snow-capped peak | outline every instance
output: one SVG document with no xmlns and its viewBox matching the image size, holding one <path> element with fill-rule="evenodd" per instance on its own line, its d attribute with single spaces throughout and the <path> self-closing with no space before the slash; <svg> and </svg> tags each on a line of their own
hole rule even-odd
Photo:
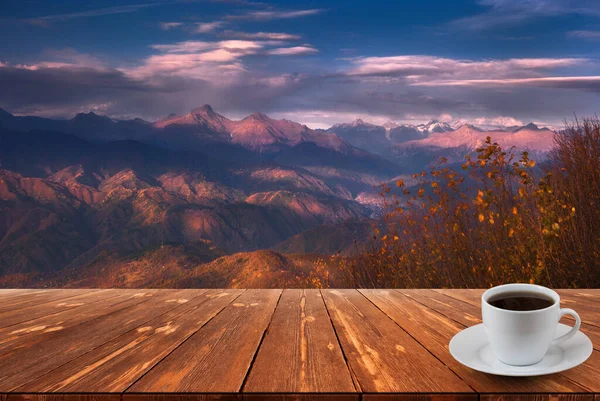
<svg viewBox="0 0 600 401">
<path fill-rule="evenodd" d="M 357 118 L 350 124 L 355 127 L 360 125 L 364 125 L 365 124 L 363 120 L 359 118 Z"/>
<path fill-rule="evenodd" d="M 388 131 L 394 128 L 396 128 L 400 126 L 401 125 L 396 122 L 390 120 L 386 122 L 382 125 L 387 131 Z"/>
<path fill-rule="evenodd" d="M 425 124 L 420 124 L 415 127 L 418 130 L 423 133 L 437 133 L 444 132 L 453 131 L 453 127 L 449 124 L 445 122 L 441 122 L 434 119 Z"/>
</svg>

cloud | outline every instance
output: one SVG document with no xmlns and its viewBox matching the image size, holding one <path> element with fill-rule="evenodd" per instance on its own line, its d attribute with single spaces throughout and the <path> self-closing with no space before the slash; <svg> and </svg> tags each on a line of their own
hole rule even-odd
<svg viewBox="0 0 600 401">
<path fill-rule="evenodd" d="M 234 20 L 265 21 L 280 19 L 290 19 L 297 18 L 314 15 L 324 12 L 326 10 L 320 9 L 305 9 L 307 10 L 284 11 L 257 11 L 249 12 L 242 14 L 230 15 L 226 17 L 227 19 Z"/>
<path fill-rule="evenodd" d="M 593 40 L 600 40 L 600 31 L 584 30 L 574 30 L 576 31 L 571 31 L 567 33 L 567 36 L 577 38 Z"/>
<path fill-rule="evenodd" d="M 210 50 L 214 49 L 219 46 L 215 42 L 199 41 L 185 41 L 172 44 L 157 44 L 151 45 L 151 48 L 158 50 L 162 52 L 173 53 L 183 53 L 198 52 Z"/>
<path fill-rule="evenodd" d="M 600 18 L 600 4 L 595 0 L 580 0 L 576 1 L 568 0 L 479 0 L 478 3 L 482 6 L 488 8 L 485 12 L 472 16 L 458 19 L 451 22 L 450 26 L 457 29 L 476 30 L 487 30 L 507 26 L 522 24 L 536 19 L 553 17 L 557 17 L 565 15 L 579 15 L 587 17 L 591 17 Z"/>
<path fill-rule="evenodd" d="M 238 5 L 243 6 L 252 6 L 259 7 L 266 6 L 267 4 L 263 2 L 252 1 L 244 0 L 209 0 L 210 2 L 215 3 L 222 3 Z"/>
<path fill-rule="evenodd" d="M 588 64 L 590 60 L 583 58 L 529 58 L 498 60 L 470 60 L 418 55 L 407 55 L 405 56 L 350 58 L 353 67 L 344 72 L 347 76 L 372 77 L 381 80 L 401 80 L 414 85 L 434 86 L 439 82 L 453 82 L 512 78 L 510 79 L 540 77 L 544 71 L 577 66 Z"/>
<path fill-rule="evenodd" d="M 252 33 L 235 31 L 231 30 L 225 30 L 221 35 L 221 36 L 240 39 L 255 40 L 259 39 L 288 41 L 289 40 L 300 40 L 302 36 L 293 34 L 272 32 L 258 32 Z"/>
<path fill-rule="evenodd" d="M 471 123 L 484 129 L 516 126 L 521 126 L 525 125 L 523 121 L 512 117 L 500 116 L 495 117 L 481 117 L 475 118 L 470 120 Z"/>
<path fill-rule="evenodd" d="M 181 22 L 161 22 L 160 24 L 160 28 L 165 31 L 168 30 L 172 29 L 177 28 L 183 25 L 183 23 Z"/>
<path fill-rule="evenodd" d="M 71 48 L 64 48 L 66 49 L 54 50 L 46 50 L 43 54 L 45 60 L 40 61 L 33 63 L 17 64 L 12 66 L 12 67 L 34 71 L 43 68 L 90 68 L 99 70 L 103 70 L 107 69 L 107 64 L 96 57 L 89 54 L 80 53 Z M 4 66 L 9 67 L 8 63 L 2 65 L 0 62 L 0 67 Z"/>
<path fill-rule="evenodd" d="M 279 48 L 273 49 L 268 51 L 267 54 L 272 55 L 288 56 L 297 55 L 304 55 L 318 53 L 318 50 L 312 47 L 304 46 L 297 46 L 293 47 L 283 48 Z"/>
<path fill-rule="evenodd" d="M 230 76 L 245 71 L 244 65 L 236 61 L 239 56 L 233 53 L 220 49 L 211 51 L 199 54 L 174 54 L 154 55 L 147 58 L 141 66 L 120 70 L 131 76 L 144 79 L 148 79 L 158 75 L 178 76 L 187 78 L 204 79 L 216 79 L 224 82 Z"/>
<path fill-rule="evenodd" d="M 354 58 L 350 60 L 354 67 L 344 72 L 345 76 L 357 79 L 362 82 L 399 83 L 407 86 L 432 87 L 476 87 L 480 88 L 527 87 L 574 89 L 598 91 L 600 83 L 600 76 L 592 76 L 548 75 L 554 71 L 560 71 L 566 68 L 596 65 L 592 60 L 584 58 L 529 58 L 480 61 L 476 60 L 454 59 L 430 56 L 403 56 Z"/>
<path fill-rule="evenodd" d="M 246 56 L 259 53 L 264 47 L 265 43 L 258 41 L 237 40 L 211 41 L 185 41 L 172 44 L 157 44 L 150 46 L 154 49 L 158 50 L 160 54 L 151 55 L 144 60 L 142 65 L 131 68 L 120 69 L 133 76 L 147 78 L 158 74 L 201 79 L 208 79 L 229 80 L 247 70 L 239 60 Z"/>
<path fill-rule="evenodd" d="M 153 7 L 166 4 L 164 3 L 148 3 L 146 4 L 137 4 L 102 8 L 91 10 L 69 13 L 48 15 L 24 20 L 27 22 L 35 25 L 44 26 L 48 26 L 51 22 L 60 21 L 64 21 L 72 19 L 119 14 L 132 13 L 144 8 Z"/>
<path fill-rule="evenodd" d="M 559 77 L 550 77 L 503 79 L 480 79 L 468 80 L 446 81 L 436 81 L 415 83 L 411 85 L 424 86 L 502 86 L 506 85 L 511 86 L 530 86 L 547 87 L 571 89 L 588 89 L 600 91 L 600 76 L 561 76 Z"/>
<path fill-rule="evenodd" d="M 193 33 L 209 33 L 223 26 L 225 22 L 221 21 L 213 21 L 215 22 L 197 23 L 196 22 L 196 27 L 193 31 Z"/>
<path fill-rule="evenodd" d="M 237 40 L 227 40 L 225 41 L 212 42 L 210 41 L 188 41 L 178 42 L 174 44 L 160 44 L 150 45 L 153 49 L 168 53 L 196 53 L 210 50 L 223 49 L 241 52 L 251 50 L 261 49 L 264 46 L 259 42 L 255 41 Z"/>
<path fill-rule="evenodd" d="M 223 40 L 221 41 L 186 41 L 169 44 L 155 44 L 150 47 L 160 52 L 145 59 L 142 65 L 133 68 L 121 69 L 135 76 L 147 77 L 157 74 L 177 75 L 205 79 L 211 77 L 215 79 L 229 78 L 247 70 L 240 60 L 246 56 L 257 55 L 283 56 L 312 54 L 319 51 L 308 45 L 284 48 L 269 48 L 273 46 L 280 45 L 282 41 L 262 40 Z"/>
<path fill-rule="evenodd" d="M 121 97 L 126 98 L 142 96 L 149 96 L 149 92 L 167 93 L 171 90 L 177 90 L 176 86 L 164 87 L 153 85 L 143 81 L 133 79 L 122 72 L 112 69 L 97 69 L 89 67 L 79 67 L 70 65 L 49 67 L 42 65 L 37 65 L 35 69 L 12 66 L 3 67 L 0 71 L 0 85 L 3 89 L 0 93 L 0 104 L 5 108 L 12 111 L 55 109 L 68 109 L 72 110 L 90 104 L 100 104 L 113 102 Z"/>
<path fill-rule="evenodd" d="M 572 58 L 530 58 L 491 60 L 475 60 L 416 55 L 381 57 L 355 57 L 339 61 L 345 68 L 323 67 L 317 73 L 302 71 L 302 63 L 285 55 L 308 54 L 318 51 L 309 45 L 283 47 L 280 41 L 269 38 L 252 40 L 238 38 L 229 40 L 199 41 L 194 40 L 152 45 L 153 54 L 142 59 L 135 65 L 108 65 L 95 55 L 81 54 L 72 49 L 53 50 L 41 54 L 40 61 L 21 64 L 3 62 L 0 69 L 0 107 L 16 113 L 70 116 L 77 112 L 95 109 L 113 117 L 138 116 L 148 119 L 157 119 L 172 112 L 183 113 L 201 104 L 210 103 L 220 112 L 236 117 L 258 110 L 277 116 L 286 116 L 318 126 L 348 121 L 357 116 L 371 117 L 372 121 L 397 120 L 418 122 L 447 115 L 471 121 L 481 118 L 479 125 L 511 125 L 516 121 L 544 121 L 560 125 L 560 121 L 576 112 L 580 115 L 592 115 L 600 99 L 600 77 L 568 74 L 573 69 L 579 72 L 596 68 L 595 60 Z"/>
</svg>

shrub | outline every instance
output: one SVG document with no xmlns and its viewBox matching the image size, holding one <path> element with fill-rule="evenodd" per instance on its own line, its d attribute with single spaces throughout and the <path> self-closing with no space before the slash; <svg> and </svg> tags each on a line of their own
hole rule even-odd
<svg viewBox="0 0 600 401">
<path fill-rule="evenodd" d="M 600 287 L 600 269 L 598 265 L 600 254 L 600 122 L 596 119 L 588 119 L 581 122 L 577 121 L 556 135 L 554 148 L 546 165 L 537 167 L 526 151 L 518 155 L 514 148 L 504 150 L 490 138 L 478 149 L 476 158 L 467 157 L 461 168 L 451 168 L 443 158 L 428 171 L 412 176 L 420 182 L 410 188 L 400 179 L 394 188 L 383 184 L 381 192 L 386 210 L 385 229 L 376 231 L 371 243 L 360 256 L 350 259 L 334 256 L 327 265 L 344 278 L 344 285 L 352 287 L 393 287 L 400 288 L 423 287 L 487 287 L 509 282 L 527 282 L 556 287 Z"/>
</svg>

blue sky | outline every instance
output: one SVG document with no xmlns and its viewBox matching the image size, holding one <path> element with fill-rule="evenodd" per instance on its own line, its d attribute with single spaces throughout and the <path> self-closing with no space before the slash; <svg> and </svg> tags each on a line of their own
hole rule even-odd
<svg viewBox="0 0 600 401">
<path fill-rule="evenodd" d="M 6 39 L 0 42 L 0 107 L 14 113 L 64 117 L 91 110 L 117 118 L 140 117 L 153 120 L 173 112 L 183 113 L 206 102 L 228 117 L 238 118 L 255 111 L 299 121 L 317 128 L 359 117 L 381 123 L 388 119 L 404 122 L 420 122 L 433 118 L 451 121 L 459 119 L 487 125 L 506 125 L 532 121 L 558 126 L 563 119 L 597 113 L 600 97 L 600 2 L 579 0 L 365 1 L 166 1 L 151 2 L 95 1 L 4 1 L 0 6 L 0 35 Z"/>
</svg>

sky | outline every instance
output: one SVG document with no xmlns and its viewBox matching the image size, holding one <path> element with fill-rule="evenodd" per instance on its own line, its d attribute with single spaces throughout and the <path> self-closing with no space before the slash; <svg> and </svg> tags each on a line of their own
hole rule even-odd
<svg viewBox="0 0 600 401">
<path fill-rule="evenodd" d="M 61 1 L 5 0 L 0 6 L 0 107 L 14 114 L 69 118 L 80 112 L 94 112 L 116 118 L 142 118 L 153 121 L 172 113 L 182 114 L 208 103 L 218 112 L 236 120 L 256 111 L 322 128 L 357 118 L 380 124 L 388 120 L 405 123 L 422 123 L 431 119 L 474 122 L 486 126 L 508 126 L 533 122 L 558 128 L 565 119 L 595 115 L 600 104 L 600 0 L 525 0 L 313 1 L 187 0 L 133 1 L 65 0 Z"/>
</svg>

